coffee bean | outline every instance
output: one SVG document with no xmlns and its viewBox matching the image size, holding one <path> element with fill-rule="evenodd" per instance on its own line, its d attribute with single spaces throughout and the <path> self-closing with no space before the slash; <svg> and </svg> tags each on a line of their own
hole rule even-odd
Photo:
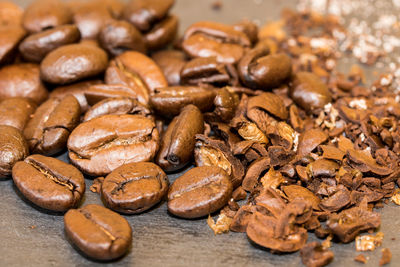
<svg viewBox="0 0 400 267">
<path fill-rule="evenodd" d="M 22 131 L 24 130 L 26 124 L 30 118 L 30 117 L 34 112 L 36 108 L 36 104 L 32 101 L 26 98 L 16 97 L 18 98 L 8 98 L 0 102 L 0 125 L 7 125 L 12 126 Z"/>
<path fill-rule="evenodd" d="M 195 135 L 198 134 L 203 133 L 204 129 L 204 122 L 202 113 L 195 105 L 188 105 L 182 109 L 180 115 L 174 118 L 171 122 L 162 138 L 159 152 L 156 159 L 156 163 L 162 167 L 166 172 L 175 171 L 182 168 L 189 163 L 192 158 L 195 144 Z"/>
<path fill-rule="evenodd" d="M 180 85 L 180 73 L 182 68 L 186 61 L 186 57 L 184 53 L 178 50 L 163 50 L 152 54 L 152 58 L 162 70 L 170 86 L 176 85 Z"/>
<path fill-rule="evenodd" d="M 127 97 L 116 97 L 114 98 L 108 98 L 101 101 L 92 106 L 86 113 L 83 119 L 83 122 L 99 117 L 103 115 L 112 114 L 131 114 L 136 115 L 149 116 L 153 113 L 145 106 L 141 104 L 135 99 Z"/>
<path fill-rule="evenodd" d="M 27 7 L 24 14 L 22 23 L 26 30 L 32 33 L 36 33 L 44 30 L 65 24 L 71 23 L 72 19 L 72 14 L 66 4 L 59 0 L 35 0 Z"/>
<path fill-rule="evenodd" d="M 0 178 L 6 177 L 10 175 L 12 168 L 18 161 L 22 160 L 29 155 L 29 150 L 28 145 L 25 140 L 21 132 L 16 128 L 11 126 L 5 125 L 0 125 Z"/>
<path fill-rule="evenodd" d="M 158 24 L 155 24 L 151 31 L 147 32 L 145 35 L 145 43 L 149 50 L 158 50 L 166 46 L 172 42 L 175 38 L 177 34 L 178 30 L 178 24 L 179 22 L 176 16 L 171 15 L 168 16 Z"/>
<path fill-rule="evenodd" d="M 8 26 L 0 26 L 0 65 L 12 63 L 16 54 L 17 50 L 19 44 L 26 35 L 26 31 L 22 27 L 15 25 L 10 25 Z M 1 8 L 0 11 L 0 21 L 1 19 Z M 0 2 L 0 6 L 1 4 L 3 2 Z"/>
<path fill-rule="evenodd" d="M 53 155 L 60 152 L 65 149 L 68 137 L 71 131 L 76 127 L 79 122 L 80 116 L 80 107 L 79 103 L 74 96 L 69 95 L 62 99 L 51 98 L 38 107 L 34 114 L 32 119 L 28 122 L 24 131 L 24 134 L 29 144 L 30 150 L 32 153 L 36 153 L 48 155 Z"/>
<path fill-rule="evenodd" d="M 69 155 L 71 162 L 87 174 L 95 176 L 106 175 L 124 164 L 135 162 L 151 161 L 154 157 L 158 148 L 159 134 L 155 124 L 151 119 L 138 115 L 105 115 L 80 124 L 71 134 L 68 141 Z"/>
<path fill-rule="evenodd" d="M 103 26 L 99 35 L 99 41 L 100 45 L 112 55 L 116 56 L 128 50 L 134 50 L 142 53 L 146 53 L 146 45 L 143 37 L 140 31 L 137 30 L 133 25 L 128 22 L 124 21 L 111 20 Z"/>
<path fill-rule="evenodd" d="M 24 11 L 22 8 L 10 1 L 1 1 L 0 4 L 0 26 L 7 26 L 20 25 L 22 20 L 22 18 Z"/>
<path fill-rule="evenodd" d="M 107 207 L 118 212 L 129 214 L 139 213 L 147 210 L 159 202 L 167 194 L 169 183 L 167 176 L 160 167 L 153 163 L 147 162 L 141 162 L 139 163 L 132 163 L 123 165 L 112 172 L 107 176 L 102 184 L 101 191 L 101 195 L 104 202 Z"/>
<path fill-rule="evenodd" d="M 202 167 L 196 167 L 188 171 L 180 177 L 176 179 L 170 188 L 168 195 L 168 210 L 174 215 L 185 218 L 196 218 L 205 216 L 214 212 L 226 205 L 231 196 L 233 188 L 228 175 L 220 167 L 212 167 L 204 166 Z"/>
<path fill-rule="evenodd" d="M 157 114 L 162 115 L 166 117 L 170 117 L 178 115 L 183 107 L 189 104 L 192 104 L 198 107 L 202 112 L 209 111 L 212 107 L 212 102 L 215 97 L 215 91 L 206 89 L 201 87 L 187 86 L 170 86 L 172 87 L 160 88 L 153 94 L 150 100 L 151 105 Z"/>
<path fill-rule="evenodd" d="M 259 31 L 257 24 L 248 19 L 244 18 L 246 19 L 243 19 L 239 22 L 234 24 L 233 26 L 235 30 L 242 32 L 248 37 L 252 44 L 255 44 L 258 40 L 258 29 Z"/>
<path fill-rule="evenodd" d="M 327 104 L 331 102 L 332 98 L 331 94 L 328 88 L 321 80 L 318 76 L 312 73 L 308 72 L 298 72 L 293 80 L 292 85 L 290 88 L 290 94 L 293 100 L 302 108 L 308 112 L 312 112 L 319 109 L 323 108 Z"/>
<path fill-rule="evenodd" d="M 108 62 L 107 55 L 102 49 L 92 46 L 81 44 L 72 44 L 70 45 L 66 45 L 58 48 L 49 53 L 43 60 L 40 67 L 41 77 L 44 81 L 56 84 L 63 84 L 70 83 L 97 75 L 101 73 L 106 69 Z"/>
<path fill-rule="evenodd" d="M 174 4 L 174 0 L 132 0 L 127 4 L 123 14 L 123 19 L 127 20 L 133 24 L 137 28 L 141 31 L 148 31 L 152 28 L 153 24 L 159 21 L 164 18 L 167 14 L 169 10 Z"/>
<path fill-rule="evenodd" d="M 17 187 L 26 198 L 38 206 L 48 210 L 64 212 L 78 205 L 85 191 L 85 183 L 84 178 L 81 172 L 71 165 L 57 159 L 40 155 L 31 155 L 24 160 L 16 163 L 12 170 L 12 174 L 14 182 Z"/>
<path fill-rule="evenodd" d="M 16 64 L 12 65 L 6 66 L 0 69 L 0 99 L 12 97 L 24 97 L 32 99 L 35 103 L 39 104 L 44 101 L 48 97 L 48 93 L 41 80 L 40 79 L 39 66 L 35 64 Z"/>
<path fill-rule="evenodd" d="M 78 28 L 74 25 L 61 25 L 48 30 L 43 31 L 29 36 L 19 45 L 19 50 L 25 60 L 39 63 L 48 53 L 57 48 L 61 46 L 78 42 L 80 38 L 80 34 Z"/>
<path fill-rule="evenodd" d="M 97 260 L 110 260 L 118 258 L 125 254 L 128 250 L 132 241 L 132 230 L 127 220 L 118 214 L 108 209 L 98 205 L 91 204 L 79 209 L 72 209 L 67 212 L 64 217 L 64 224 L 65 232 L 67 236 L 75 246 L 85 254 L 90 257 Z"/>
</svg>

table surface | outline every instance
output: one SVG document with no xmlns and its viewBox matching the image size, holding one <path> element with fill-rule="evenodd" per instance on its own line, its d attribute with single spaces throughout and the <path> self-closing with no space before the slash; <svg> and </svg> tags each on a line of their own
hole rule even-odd
<svg viewBox="0 0 400 267">
<path fill-rule="evenodd" d="M 299 253 L 280 255 L 275 255 L 251 245 L 244 233 L 231 233 L 215 236 L 207 224 L 205 219 L 193 220 L 184 220 L 173 217 L 167 213 L 165 201 L 151 210 L 139 215 L 125 216 L 133 228 L 133 240 L 131 248 L 128 254 L 117 262 L 107 263 L 101 265 L 170 266 L 261 266 L 301 266 Z M 90 266 L 97 264 L 78 253 L 65 238 L 64 233 L 63 216 L 58 214 L 52 214 L 34 207 L 23 198 L 13 184 L 12 179 L 0 180 L 0 266 Z M 172 12 L 179 16 L 181 21 L 181 31 L 191 23 L 201 20 L 211 20 L 229 23 L 234 23 L 245 17 L 262 24 L 266 21 L 278 19 L 282 7 L 295 7 L 296 0 L 225 0 L 220 11 L 212 10 L 211 5 L 216 0 L 178 0 Z M 382 223 L 381 230 L 385 235 L 382 247 L 389 247 L 393 254 L 391 266 L 400 266 L 400 208 L 391 203 L 379 211 L 382 215 Z M 354 242 L 347 244 L 332 244 L 332 250 L 335 254 L 335 258 L 330 266 L 356 266 L 361 264 L 354 262 L 353 258 L 359 254 L 355 249 Z M 85 197 L 81 204 L 101 204 L 99 196 L 89 190 L 93 180 L 86 179 L 87 185 Z M 378 266 L 381 253 L 380 248 L 372 252 L 363 253 L 369 258 L 368 264 L 362 266 Z M 171 183 L 180 174 L 169 176 Z M 20 0 L 15 2 L 22 5 L 30 1 Z M 309 234 L 309 240 L 316 239 L 313 234 Z M 65 154 L 59 157 L 67 161 Z"/>
</svg>

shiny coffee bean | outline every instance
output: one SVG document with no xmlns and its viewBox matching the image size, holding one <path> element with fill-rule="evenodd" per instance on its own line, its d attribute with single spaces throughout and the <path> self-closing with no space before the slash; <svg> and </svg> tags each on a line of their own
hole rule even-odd
<svg viewBox="0 0 400 267">
<path fill-rule="evenodd" d="M 67 6 L 63 1 L 57 0 L 35 0 L 27 7 L 24 14 L 22 23 L 25 29 L 32 33 L 36 33 L 48 29 L 62 25 L 67 24 L 72 22 L 72 14 L 70 10 Z"/>
<path fill-rule="evenodd" d="M 75 83 L 70 85 L 57 87 L 55 90 L 51 91 L 49 97 L 52 98 L 62 99 L 66 97 L 66 96 L 70 94 L 74 96 L 78 101 L 80 105 L 82 114 L 88 110 L 89 106 L 85 96 L 85 92 L 90 88 L 90 86 L 97 84 L 99 84 L 103 81 L 97 80 L 93 80 L 91 81 L 87 81 Z"/>
<path fill-rule="evenodd" d="M 83 119 L 83 122 L 105 115 L 114 114 L 118 115 L 119 114 L 129 114 L 147 116 L 151 116 L 151 110 L 145 106 L 139 103 L 136 99 L 128 97 L 116 97 L 114 98 L 108 98 L 101 101 L 92 106 L 86 113 Z"/>
<path fill-rule="evenodd" d="M 290 94 L 295 103 L 305 110 L 309 112 L 323 108 L 324 106 L 332 101 L 332 97 L 330 92 L 328 88 L 321 80 L 318 76 L 313 73 L 307 72 L 297 72 L 292 82 L 290 89 Z"/>
<path fill-rule="evenodd" d="M 178 50 L 163 50 L 152 54 L 152 58 L 161 69 L 165 76 L 170 86 L 176 85 L 180 85 L 180 73 L 186 61 L 186 57 L 184 53 Z"/>
<path fill-rule="evenodd" d="M 203 133 L 204 129 L 204 122 L 202 113 L 195 105 L 187 105 L 182 110 L 179 116 L 177 116 L 172 120 L 163 136 L 161 141 L 160 150 L 156 159 L 156 163 L 166 171 L 169 172 L 179 170 L 189 163 L 192 158 L 195 144 L 195 135 Z"/>
<path fill-rule="evenodd" d="M 32 101 L 26 98 L 16 97 L 18 98 L 8 98 L 0 102 L 0 125 L 7 125 L 12 126 L 22 131 L 24 130 L 26 124 L 34 112 L 36 108 L 36 104 Z"/>
<path fill-rule="evenodd" d="M 185 218 L 197 218 L 205 216 L 214 212 L 226 205 L 231 196 L 233 188 L 228 175 L 225 171 L 218 167 L 202 166 L 204 167 L 196 167 L 188 171 L 180 177 L 176 179 L 170 188 L 168 195 L 168 211 L 177 216 Z"/>
<path fill-rule="evenodd" d="M 145 34 L 145 41 L 146 45 L 149 50 L 158 50 L 164 47 L 173 42 L 177 34 L 179 21 L 176 16 L 171 15 L 167 17 L 159 23 L 155 25 L 151 30 Z"/>
<path fill-rule="evenodd" d="M 58 48 L 49 53 L 43 60 L 40 67 L 41 73 L 41 77 L 44 81 L 55 84 L 63 84 L 75 82 L 82 79 L 98 75 L 103 72 L 107 68 L 108 62 L 107 54 L 101 49 L 94 46 L 79 44 L 72 44 L 70 45 L 66 45 Z"/>
<path fill-rule="evenodd" d="M 1 1 L 0 4 L 0 26 L 12 26 L 21 25 L 22 18 L 24 11 L 22 8 L 10 1 Z"/>
<path fill-rule="evenodd" d="M 19 46 L 19 50 L 22 55 L 26 60 L 39 63 L 48 53 L 57 48 L 61 46 L 74 43 L 79 41 L 80 37 L 80 33 L 78 29 L 75 25 L 61 25 L 63 26 L 58 26 L 51 29 L 47 30 L 28 36 Z"/>
<path fill-rule="evenodd" d="M 11 175 L 12 169 L 16 162 L 22 160 L 29 155 L 28 145 L 25 140 L 20 130 L 14 127 L 6 125 L 0 125 L 0 179 Z"/>
<path fill-rule="evenodd" d="M 100 32 L 99 37 L 99 42 L 101 46 L 113 56 L 117 56 L 128 50 L 132 50 L 137 51 L 142 53 L 146 53 L 146 46 L 144 38 L 141 33 L 133 25 L 125 21 L 111 20 L 104 25 Z"/>
<path fill-rule="evenodd" d="M 0 65 L 6 64 L 10 63 L 14 61 L 18 46 L 26 34 L 26 31 L 20 26 L 12 25 L 7 26 L 0 26 Z M 1 15 L 0 18 L 1 21 Z"/>
<path fill-rule="evenodd" d="M 292 65 L 290 57 L 283 53 L 275 54 L 270 54 L 269 48 L 265 45 L 260 45 L 246 53 L 240 61 L 238 65 L 238 70 L 241 81 L 247 86 L 256 89 L 269 90 L 278 87 L 284 82 L 290 78 L 292 71 Z"/>
<path fill-rule="evenodd" d="M 79 103 L 74 96 L 69 95 L 62 99 L 51 98 L 38 107 L 33 116 L 33 117 L 27 124 L 24 131 L 24 135 L 28 142 L 31 152 L 46 155 L 53 155 L 62 151 L 65 149 L 69 134 L 76 127 L 79 122 L 81 112 Z"/>
<path fill-rule="evenodd" d="M 248 37 L 252 44 L 255 44 L 258 40 L 258 32 L 259 30 L 257 24 L 247 19 L 243 19 L 239 22 L 234 24 L 233 26 L 235 30 L 242 32 Z"/>
<path fill-rule="evenodd" d="M 165 17 L 170 9 L 174 5 L 174 0 L 131 0 L 126 6 L 123 15 L 123 19 L 127 20 L 133 24 L 137 28 L 141 31 L 148 31 L 152 28 L 153 24 L 159 21 Z"/>
<path fill-rule="evenodd" d="M 76 247 L 89 257 L 98 260 L 110 260 L 118 258 L 125 254 L 128 250 L 132 241 L 132 230 L 127 220 L 118 214 L 108 209 L 98 205 L 90 204 L 78 209 L 72 209 L 67 212 L 64 217 L 64 226 L 66 235 Z"/>
<path fill-rule="evenodd" d="M 107 176 L 102 184 L 101 191 L 101 195 L 104 202 L 107 207 L 118 212 L 128 214 L 134 214 L 142 212 L 150 208 L 161 201 L 161 200 L 168 192 L 169 181 L 167 176 L 160 167 L 153 163 L 147 162 L 141 162 L 139 163 L 132 163 L 123 165 L 112 172 Z"/>
<path fill-rule="evenodd" d="M 78 205 L 85 191 L 85 182 L 82 173 L 73 166 L 55 158 L 47 157 L 40 155 L 31 155 L 23 161 L 16 163 L 12 170 L 12 174 L 15 185 L 26 198 L 38 206 L 49 210 L 63 212 Z"/>
<path fill-rule="evenodd" d="M 167 117 L 170 117 L 178 115 L 183 107 L 189 104 L 192 104 L 196 106 L 203 112 L 211 110 L 215 96 L 215 91 L 206 89 L 201 87 L 187 86 L 170 86 L 172 87 L 160 88 L 151 96 L 150 103 L 155 112 L 160 115 Z"/>
<path fill-rule="evenodd" d="M 44 86 L 40 78 L 39 66 L 35 64 L 15 64 L 13 65 L 6 66 L 0 69 L 0 99 L 12 97 L 22 97 L 29 98 L 39 105 L 43 101 L 48 97 L 48 92 Z"/>
<path fill-rule="evenodd" d="M 162 71 L 152 59 L 141 53 L 133 51 L 128 51 L 118 56 L 110 62 L 110 64 L 106 71 L 105 78 L 105 82 L 108 84 L 123 84 L 131 87 L 138 91 L 146 91 L 149 93 L 153 93 L 158 88 L 169 86 L 168 85 L 167 81 Z"/>
<path fill-rule="evenodd" d="M 68 141 L 69 155 L 71 162 L 85 173 L 94 176 L 106 175 L 124 164 L 135 162 L 151 161 L 154 157 L 158 148 L 159 134 L 155 124 L 151 119 L 138 115 L 105 115 L 80 124 L 71 134 Z"/>
</svg>

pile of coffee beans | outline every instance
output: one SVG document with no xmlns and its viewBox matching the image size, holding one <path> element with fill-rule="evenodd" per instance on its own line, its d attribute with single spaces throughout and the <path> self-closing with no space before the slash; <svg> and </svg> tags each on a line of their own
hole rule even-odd
<svg viewBox="0 0 400 267">
<path fill-rule="evenodd" d="M 337 36 L 346 33 L 338 18 L 307 12 L 284 11 L 282 20 L 268 24 L 262 28 L 247 20 L 231 25 L 208 21 L 195 22 L 178 37 L 178 18 L 170 13 L 174 0 L 132 0 L 125 3 L 115 0 L 62 1 L 56 0 L 35 0 L 24 10 L 9 2 L 0 2 L 0 27 L 0 177 L 11 177 L 24 198 L 44 209 L 63 213 L 67 239 L 88 256 L 96 260 L 111 260 L 124 256 L 132 242 L 132 228 L 120 214 L 140 214 L 166 199 L 169 213 L 180 218 L 201 218 L 220 213 L 216 223 L 211 216 L 207 222 L 216 234 L 228 231 L 245 232 L 251 241 L 274 252 L 300 252 L 303 262 L 306 266 L 324 266 L 334 258 L 325 242 L 307 243 L 308 232 L 314 232 L 318 238 L 347 243 L 353 241 L 361 232 L 376 230 L 381 224 L 380 214 L 375 209 L 397 194 L 396 187 L 400 182 L 400 99 L 392 87 L 393 75 L 383 75 L 370 87 L 366 87 L 364 73 L 355 65 L 348 74 L 338 73 L 335 68 L 338 59 Z M 85 192 L 85 179 L 95 179 L 91 190 L 99 194 L 105 206 L 89 205 L 81 207 Z M 188 170 L 171 184 L 166 173 Z M 59 161 L 56 156 L 67 151 L 70 163 Z"/>
</svg>

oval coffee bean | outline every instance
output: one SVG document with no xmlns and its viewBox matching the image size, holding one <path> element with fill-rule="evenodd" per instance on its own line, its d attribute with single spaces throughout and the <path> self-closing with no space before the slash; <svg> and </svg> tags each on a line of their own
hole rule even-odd
<svg viewBox="0 0 400 267">
<path fill-rule="evenodd" d="M 80 116 L 80 107 L 79 103 L 74 96 L 69 95 L 62 99 L 51 98 L 38 107 L 34 114 L 32 119 L 28 122 L 24 131 L 24 134 L 29 144 L 30 150 L 32 153 L 36 153 L 48 155 L 53 155 L 60 152 L 65 149 L 69 134 L 76 127 L 79 122 Z"/>
<path fill-rule="evenodd" d="M 39 104 L 45 100 L 48 96 L 48 92 L 44 86 L 40 78 L 39 66 L 35 64 L 16 64 L 12 65 L 6 66 L 0 69 L 0 99 L 12 97 L 24 97 L 32 99 L 35 103 Z"/>
<path fill-rule="evenodd" d="M 201 166 L 191 169 L 181 176 L 182 177 L 177 178 L 170 188 L 168 195 L 168 210 L 174 215 L 185 218 L 197 218 L 205 216 L 214 212 L 226 205 L 231 196 L 233 188 L 229 177 L 225 171 L 218 167 Z"/>
<path fill-rule="evenodd" d="M 152 112 L 148 108 L 141 104 L 135 99 L 127 97 L 116 97 L 114 98 L 108 98 L 101 101 L 92 106 L 86 113 L 83 119 L 83 122 L 105 115 L 112 114 L 129 114 L 146 116 L 150 116 Z"/>
<path fill-rule="evenodd" d="M 55 158 L 47 157 L 40 155 L 31 155 L 24 160 L 19 162 L 14 165 L 12 172 L 13 179 L 16 186 L 26 198 L 38 206 L 50 210 L 63 212 L 78 205 L 85 191 L 85 182 L 82 173 L 73 166 Z"/>
<path fill-rule="evenodd" d="M 25 29 L 32 33 L 43 31 L 43 30 L 70 23 L 72 20 L 72 14 L 68 7 L 62 1 L 58 0 L 35 0 L 27 7 L 24 14 L 22 23 Z"/>
<path fill-rule="evenodd" d="M 135 162 L 151 161 L 154 157 L 158 149 L 159 133 L 153 120 L 139 115 L 105 115 L 80 124 L 71 134 L 68 141 L 69 155 L 71 162 L 85 173 L 94 176 L 99 176 L 106 175 L 124 164 Z"/>
<path fill-rule="evenodd" d="M 160 150 L 156 159 L 156 163 L 166 171 L 169 172 L 179 170 L 189 163 L 193 157 L 193 153 L 196 140 L 194 135 L 203 133 L 204 129 L 204 122 L 202 113 L 195 105 L 188 105 L 182 109 L 180 115 L 174 118 L 168 127 L 162 138 Z"/>
<path fill-rule="evenodd" d="M 180 85 L 180 73 L 186 61 L 186 57 L 184 53 L 178 50 L 163 50 L 152 54 L 152 58 L 162 70 L 170 86 L 176 85 Z"/>
<path fill-rule="evenodd" d="M 168 192 L 169 181 L 167 176 L 160 167 L 153 163 L 147 162 L 141 162 L 139 163 L 132 163 L 123 165 L 112 172 L 107 176 L 102 184 L 101 191 L 101 195 L 104 202 L 107 207 L 118 212 L 129 214 L 133 214 L 142 212 L 150 208 L 161 201 L 161 200 Z"/>
<path fill-rule="evenodd" d="M 13 25 L 5 26 L 0 26 L 0 65 L 11 63 L 14 61 L 18 46 L 20 42 L 26 35 L 26 31 L 22 27 Z M 1 15 L 0 18 L 1 21 Z M 1 6 L 1 1 L 0 4 Z"/>
<path fill-rule="evenodd" d="M 155 112 L 160 115 L 167 117 L 170 117 L 178 115 L 183 107 L 189 104 L 192 104 L 198 107 L 202 112 L 209 111 L 212 109 L 213 103 L 216 93 L 214 90 L 209 90 L 201 87 L 187 86 L 170 86 L 172 87 L 160 88 L 151 96 L 150 103 Z"/>
<path fill-rule="evenodd" d="M 43 60 L 40 67 L 42 79 L 47 82 L 55 84 L 63 84 L 70 83 L 97 75 L 103 72 L 107 67 L 108 61 L 107 54 L 101 49 L 95 46 L 80 44 L 70 44 L 58 48 L 49 53 Z"/>
<path fill-rule="evenodd" d="M 132 241 L 132 230 L 127 220 L 118 214 L 108 209 L 98 205 L 91 204 L 79 209 L 72 209 L 67 212 L 64 217 L 64 226 L 66 235 L 72 242 L 76 246 L 85 254 L 90 257 L 97 260 L 110 260 L 118 258 L 125 254 L 128 250 Z"/>
<path fill-rule="evenodd" d="M 22 160 L 29 155 L 29 151 L 28 146 L 21 132 L 16 128 L 11 126 L 5 125 L 0 125 L 0 178 L 6 177 L 11 175 L 12 168 L 18 161 Z"/>
<path fill-rule="evenodd" d="M 122 16 L 131 23 L 137 28 L 141 31 L 149 31 L 152 27 L 154 23 L 164 18 L 174 3 L 174 0 L 132 0 L 127 4 Z"/>
<path fill-rule="evenodd" d="M 275 54 L 270 54 L 269 47 L 265 46 L 259 46 L 251 50 L 245 54 L 238 64 L 238 70 L 241 81 L 246 85 L 252 88 L 266 90 L 278 87 L 291 76 L 292 70 L 292 63 L 290 57 L 283 53 Z"/>
<path fill-rule="evenodd" d="M 34 112 L 36 108 L 36 104 L 32 101 L 26 98 L 16 97 L 18 98 L 8 98 L 0 102 L 0 125 L 7 125 L 12 126 L 22 131 L 24 130 L 26 124 Z"/>
<path fill-rule="evenodd" d="M 308 72 L 297 72 L 290 88 L 290 94 L 295 103 L 305 110 L 309 112 L 323 108 L 327 104 L 331 102 L 332 98 L 331 94 L 328 88 L 321 80 L 316 74 Z"/>
<path fill-rule="evenodd" d="M 177 34 L 179 21 L 176 16 L 171 15 L 167 17 L 159 23 L 155 25 L 151 31 L 145 34 L 145 39 L 146 45 L 149 50 L 158 50 L 166 46 L 172 42 L 175 38 Z"/>
<path fill-rule="evenodd" d="M 34 34 L 29 36 L 21 43 L 19 47 L 19 51 L 26 60 L 39 63 L 48 53 L 57 48 L 61 46 L 73 43 L 78 42 L 80 38 L 80 33 L 78 29 L 75 25 L 63 25 L 57 27 Z"/>
<path fill-rule="evenodd" d="M 1 1 L 0 4 L 0 26 L 9 26 L 20 25 L 22 20 L 22 18 L 24 11 L 22 8 L 10 1 Z"/>
<path fill-rule="evenodd" d="M 117 56 L 128 50 L 134 50 L 142 53 L 146 53 L 146 45 L 143 37 L 140 31 L 137 30 L 133 25 L 128 22 L 124 21 L 110 20 L 102 29 L 99 35 L 99 41 L 100 45 L 112 55 Z"/>
</svg>

